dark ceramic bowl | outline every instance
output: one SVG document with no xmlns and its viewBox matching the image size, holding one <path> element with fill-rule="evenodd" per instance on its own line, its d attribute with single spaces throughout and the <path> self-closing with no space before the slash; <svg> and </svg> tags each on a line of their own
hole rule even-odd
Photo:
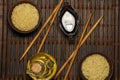
<svg viewBox="0 0 120 80">
<path fill-rule="evenodd" d="M 40 24 L 41 20 L 40 11 L 37 5 L 36 5 L 29 1 L 21 1 L 12 6 L 9 10 L 8 17 L 8 21 L 10 25 L 13 29 L 19 33 L 25 34 L 30 33 L 36 30 Z M 39 16 L 39 20 L 37 25 L 32 29 L 28 31 L 22 31 L 16 28 L 12 22 L 11 17 L 13 9 L 18 5 L 23 4 L 24 3 L 28 3 L 32 5 L 38 10 Z"/>
<path fill-rule="evenodd" d="M 106 78 L 105 80 L 110 80 L 111 76 L 112 78 L 113 70 L 113 64 L 111 60 L 109 59 L 107 55 L 96 52 L 89 54 L 83 58 L 80 62 L 79 67 L 80 68 L 79 72 L 80 76 L 83 80 L 87 80 L 83 74 L 81 68 L 82 68 L 82 64 L 86 58 L 92 55 L 97 54 L 101 55 L 102 56 L 106 59 L 109 64 L 110 68 L 109 74 Z"/>
<path fill-rule="evenodd" d="M 61 10 L 60 9 L 59 18 L 59 23 L 61 31 L 67 36 L 71 38 L 71 37 L 75 36 L 78 30 L 79 26 L 79 21 L 78 16 L 74 9 L 66 2 L 65 2 Z M 66 31 L 64 27 L 63 26 L 62 21 L 62 17 L 66 11 L 69 11 L 75 18 L 75 27 L 73 31 L 71 32 Z"/>
</svg>

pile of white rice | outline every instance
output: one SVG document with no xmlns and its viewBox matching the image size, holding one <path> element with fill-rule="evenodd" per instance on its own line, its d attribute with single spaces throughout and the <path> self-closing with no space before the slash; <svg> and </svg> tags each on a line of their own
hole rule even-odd
<svg viewBox="0 0 120 80">
<path fill-rule="evenodd" d="M 81 69 L 82 67 L 82 72 L 86 79 L 91 80 L 105 80 L 106 78 L 107 77 L 108 77 L 110 69 L 110 67 L 108 61 L 107 62 L 106 58 L 101 55 L 97 54 L 94 54 L 88 57 L 83 61 L 82 65 Z"/>
<path fill-rule="evenodd" d="M 13 24 L 18 30 L 23 31 L 29 31 L 33 29 L 33 27 L 34 29 L 37 24 L 38 24 L 39 18 L 39 13 L 35 6 L 32 5 L 28 3 L 24 3 L 20 4 L 16 6 L 15 7 L 12 12 L 11 19 Z"/>
</svg>

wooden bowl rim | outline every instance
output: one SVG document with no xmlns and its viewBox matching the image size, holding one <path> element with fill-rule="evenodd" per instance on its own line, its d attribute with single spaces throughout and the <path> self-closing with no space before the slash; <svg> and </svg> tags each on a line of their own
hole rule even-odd
<svg viewBox="0 0 120 80">
<path fill-rule="evenodd" d="M 109 74 L 106 78 L 105 80 L 110 80 L 111 76 L 112 78 L 113 72 L 113 63 L 111 59 L 106 55 L 98 52 L 94 52 L 92 53 L 91 53 L 82 58 L 81 62 L 80 60 L 79 69 L 80 67 L 79 73 L 80 77 L 84 80 L 87 80 L 83 74 L 81 69 L 83 61 L 88 57 L 92 55 L 98 54 L 99 55 L 104 56 L 102 57 L 106 58 L 106 59 L 109 64 L 110 68 Z"/>
<path fill-rule="evenodd" d="M 30 1 L 20 1 L 16 3 L 9 9 L 8 16 L 8 21 L 13 30 L 14 30 L 19 33 L 26 34 L 30 33 L 36 30 L 39 26 L 41 22 L 41 16 L 40 18 L 41 14 L 40 16 L 40 10 L 37 5 L 36 5 Z M 23 4 L 23 3 L 27 3 L 30 4 L 36 8 L 39 14 L 39 20 L 37 25 L 32 29 L 28 31 L 22 31 L 16 28 L 12 22 L 11 17 L 13 9 L 18 5 Z"/>
</svg>

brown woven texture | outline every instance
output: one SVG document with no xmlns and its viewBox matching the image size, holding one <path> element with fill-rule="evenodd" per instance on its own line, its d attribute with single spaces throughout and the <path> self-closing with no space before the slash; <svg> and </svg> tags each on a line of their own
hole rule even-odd
<svg viewBox="0 0 120 80">
<path fill-rule="evenodd" d="M 108 56 L 112 61 L 114 66 L 113 71 L 113 75 L 111 79 L 112 80 L 120 80 L 120 22 L 119 17 L 120 19 L 119 10 L 120 12 L 119 7 L 120 3 L 119 0 L 65 0 L 63 1 L 68 1 L 71 5 L 76 11 L 79 17 L 81 24 L 79 27 L 78 33 L 74 38 L 72 43 L 69 43 L 69 42 L 68 38 L 64 36 L 64 35 L 61 31 L 58 24 L 58 16 L 55 21 L 51 31 L 50 32 L 41 51 L 46 52 L 50 54 L 57 60 L 58 70 L 74 50 L 80 36 L 81 32 L 82 32 L 84 23 L 87 21 L 89 13 L 93 11 L 94 15 L 92 19 L 89 28 L 86 30 L 88 31 L 92 25 L 101 15 L 105 15 L 102 21 L 80 49 L 73 66 L 68 78 L 68 80 L 81 80 L 79 74 L 79 63 L 84 56 L 93 52 L 99 52 Z M 29 80 L 28 74 L 27 76 L 26 73 L 26 68 L 27 60 L 36 53 L 38 47 L 44 34 L 45 34 L 46 29 L 43 31 L 39 38 L 22 61 L 20 64 L 18 60 L 28 45 L 40 28 L 41 26 L 34 32 L 32 34 L 26 35 L 22 35 L 17 33 L 12 29 L 11 28 L 7 20 L 8 11 L 10 7 L 20 0 L 0 0 L 0 80 Z M 34 3 L 40 8 L 40 12 L 42 16 L 42 21 L 41 25 L 43 24 L 53 10 L 57 4 L 59 0 L 29 0 Z M 66 70 L 67 69 L 65 69 L 58 78 L 57 80 L 62 80 L 65 74 Z"/>
</svg>

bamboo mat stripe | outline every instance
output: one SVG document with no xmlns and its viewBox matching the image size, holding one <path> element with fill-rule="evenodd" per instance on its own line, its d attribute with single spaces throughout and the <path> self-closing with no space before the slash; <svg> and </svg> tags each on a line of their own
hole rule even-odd
<svg viewBox="0 0 120 80">
<path fill-rule="evenodd" d="M 58 68 L 59 69 L 75 48 L 76 45 L 81 34 L 83 27 L 83 26 L 87 20 L 88 16 L 90 12 L 94 12 L 94 15 L 87 30 L 88 32 L 91 27 L 102 14 L 105 17 L 92 34 L 81 48 L 78 53 L 79 53 L 75 61 L 69 76 L 67 80 L 81 80 L 80 76 L 79 75 L 79 63 L 84 56 L 93 52 L 99 52 L 106 55 L 113 61 L 114 65 L 114 70 L 113 75 L 111 80 L 120 80 L 120 13 L 120 1 L 118 0 L 64 0 L 65 2 L 67 1 L 76 11 L 79 17 L 81 24 L 79 27 L 78 33 L 74 38 L 74 42 L 70 43 L 68 39 L 61 31 L 58 24 L 59 22 L 59 18 L 57 18 L 49 34 L 41 51 L 47 52 L 55 58 L 57 62 Z M 11 6 L 15 4 L 17 2 L 22 1 L 24 0 L 0 0 L 0 80 L 28 80 L 30 79 L 28 75 L 26 75 L 26 68 L 27 60 L 36 53 L 38 47 L 41 42 L 41 40 L 46 32 L 46 29 L 43 31 L 39 38 L 33 46 L 25 57 L 22 63 L 19 63 L 18 59 L 21 55 L 30 42 L 37 33 L 41 26 L 45 21 L 51 13 L 59 1 L 60 0 L 28 0 L 35 4 L 39 7 L 41 16 L 42 16 L 42 20 L 41 24 L 37 30 L 31 34 L 27 35 L 21 35 L 12 30 L 7 20 L 8 12 Z M 57 80 L 63 80 L 64 74 L 65 76 L 66 68 L 60 75 Z"/>
</svg>

